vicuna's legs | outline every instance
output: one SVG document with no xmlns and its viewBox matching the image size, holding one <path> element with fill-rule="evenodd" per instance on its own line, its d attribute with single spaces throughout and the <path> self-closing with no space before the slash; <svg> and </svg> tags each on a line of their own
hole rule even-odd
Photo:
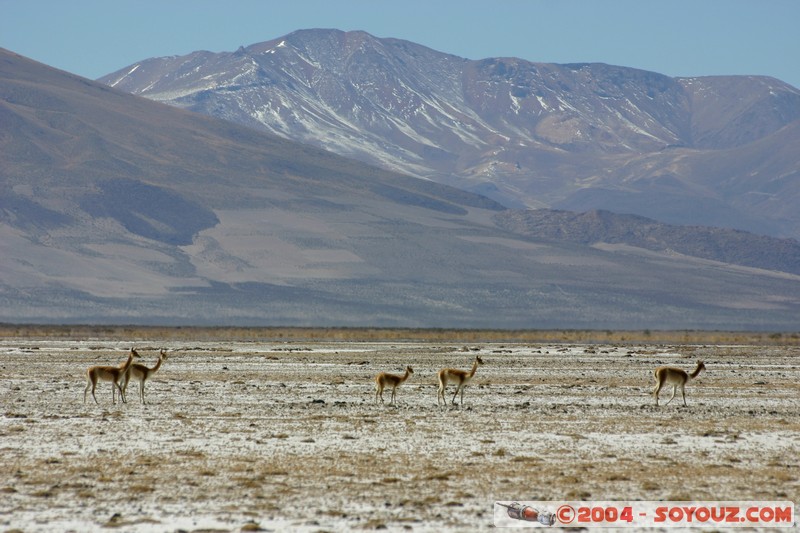
<svg viewBox="0 0 800 533">
<path fill-rule="evenodd" d="M 383 389 L 388 386 L 392 388 L 390 404 L 394 404 L 395 402 L 397 388 L 405 382 L 414 372 L 410 366 L 407 365 L 404 376 L 396 375 L 383 372 L 377 375 L 375 379 L 376 385 L 376 404 L 379 398 L 381 403 L 384 403 L 383 396 Z"/>
<path fill-rule="evenodd" d="M 90 387 L 95 403 L 99 404 L 95 395 L 95 391 L 98 380 L 103 381 L 112 381 L 112 404 L 116 404 L 116 392 L 119 391 L 121 401 L 126 402 L 124 392 L 121 386 L 121 381 L 128 370 L 134 358 L 140 356 L 132 347 L 128 357 L 125 363 L 117 367 L 113 366 L 93 366 L 87 369 L 87 384 L 84 393 L 84 404 L 86 401 L 86 394 Z"/>
<path fill-rule="evenodd" d="M 460 391 L 461 397 L 461 404 L 463 407 L 463 392 L 464 388 L 471 380 L 474 376 L 478 366 L 483 365 L 482 359 L 477 356 L 470 371 L 468 372 L 463 370 L 448 368 L 440 370 L 438 374 L 439 386 L 437 396 L 437 405 L 441 405 L 442 401 L 446 407 L 447 403 L 445 396 L 445 390 L 448 383 L 456 383 L 457 385 L 452 401 L 455 406 L 455 400 Z"/>
<path fill-rule="evenodd" d="M 673 386 L 672 395 L 665 405 L 668 405 L 675 397 L 678 387 L 680 387 L 684 406 L 687 406 L 685 398 L 685 386 L 688 380 L 696 378 L 705 367 L 704 362 L 698 361 L 695 370 L 690 374 L 679 368 L 664 366 L 656 368 L 654 372 L 655 386 L 652 393 L 655 399 L 656 404 L 658 407 L 658 400 L 659 392 L 665 384 L 669 384 Z"/>
</svg>

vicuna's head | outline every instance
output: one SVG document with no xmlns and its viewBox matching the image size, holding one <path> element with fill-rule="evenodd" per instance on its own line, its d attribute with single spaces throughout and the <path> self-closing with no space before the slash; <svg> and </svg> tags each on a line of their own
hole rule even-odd
<svg viewBox="0 0 800 533">
<path fill-rule="evenodd" d="M 696 378 L 701 372 L 702 371 L 706 368 L 703 362 L 698 360 L 697 363 L 696 367 L 692 373 L 688 376 L 692 379 Z"/>
<path fill-rule="evenodd" d="M 414 374 L 414 371 L 412 367 L 411 366 L 407 366 L 406 369 L 405 369 L 408 374 Z"/>
<path fill-rule="evenodd" d="M 130 351 L 131 355 L 135 358 L 139 358 L 140 356 L 133 346 Z"/>
<path fill-rule="evenodd" d="M 160 351 L 160 358 L 164 359 L 162 360 L 167 360 L 168 357 L 167 352 L 166 350 L 162 348 Z"/>
<path fill-rule="evenodd" d="M 475 362 L 480 366 L 484 364 L 483 360 L 479 357 L 481 356 L 476 356 Z"/>
</svg>

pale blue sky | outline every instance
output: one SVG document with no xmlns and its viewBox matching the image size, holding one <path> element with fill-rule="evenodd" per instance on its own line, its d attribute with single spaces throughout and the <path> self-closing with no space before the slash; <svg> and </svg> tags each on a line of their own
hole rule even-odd
<svg viewBox="0 0 800 533">
<path fill-rule="evenodd" d="M 508 55 L 538 62 L 602 62 L 651 70 L 673 76 L 737 74 L 771 75 L 800 88 L 800 0 L 319 0 L 0 0 L 0 46 L 60 69 L 94 79 L 148 57 L 186 54 L 195 50 L 232 51 L 241 46 L 274 39 L 298 29 L 325 28 L 366 31 L 378 37 L 394 37 L 409 40 L 443 52 L 473 59 Z"/>
</svg>

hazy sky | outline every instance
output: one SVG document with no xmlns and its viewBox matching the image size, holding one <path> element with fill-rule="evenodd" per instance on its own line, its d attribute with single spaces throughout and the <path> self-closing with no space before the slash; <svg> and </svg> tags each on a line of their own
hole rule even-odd
<svg viewBox="0 0 800 533">
<path fill-rule="evenodd" d="M 771 75 L 800 88 L 800 0 L 321 0 L 0 0 L 0 46 L 57 68 L 94 79 L 145 58 L 185 54 L 196 50 L 233 51 L 239 47 L 276 38 L 298 29 L 325 28 L 366 31 L 378 37 L 394 37 L 408 40 L 445 52 L 472 59 L 510 55 L 537 62 L 602 62 L 645 69 L 673 76 L 736 74 Z"/>
</svg>

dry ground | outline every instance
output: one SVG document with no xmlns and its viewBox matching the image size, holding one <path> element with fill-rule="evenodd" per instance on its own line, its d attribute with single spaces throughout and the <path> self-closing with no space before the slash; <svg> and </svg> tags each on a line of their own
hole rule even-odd
<svg viewBox="0 0 800 533">
<path fill-rule="evenodd" d="M 133 341 L 128 338 L 61 339 L 0 337 L 0 530 L 50 531 L 303 530 L 381 529 L 426 531 L 487 529 L 492 526 L 495 500 L 800 500 L 800 348 L 793 346 L 663 344 L 462 343 L 458 342 L 240 341 L 153 339 L 135 341 L 139 352 L 151 367 L 163 345 L 172 356 L 146 386 L 147 406 L 138 401 L 135 383 L 128 390 L 128 404 L 111 405 L 111 385 L 99 384 L 96 406 L 90 395 L 84 405 L 85 370 L 89 365 L 122 363 Z M 656 409 L 651 396 L 653 367 L 667 363 L 691 369 L 700 358 L 709 370 L 687 386 L 687 408 L 678 399 Z M 465 395 L 463 408 L 437 408 L 435 371 L 445 366 L 468 368 L 477 354 L 485 361 Z M 407 363 L 414 367 L 415 375 L 398 391 L 399 406 L 375 405 L 373 376 L 382 370 L 401 373 Z"/>
</svg>

